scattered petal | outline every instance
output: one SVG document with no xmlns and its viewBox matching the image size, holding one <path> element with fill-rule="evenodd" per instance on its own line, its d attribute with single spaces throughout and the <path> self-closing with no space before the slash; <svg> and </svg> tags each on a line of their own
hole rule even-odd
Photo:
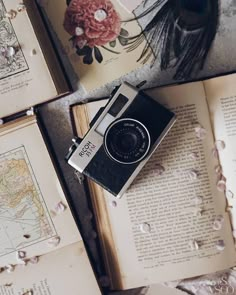
<svg viewBox="0 0 236 295">
<path fill-rule="evenodd" d="M 0 119 L 0 125 L 3 125 L 4 123 L 3 119 Z"/>
<path fill-rule="evenodd" d="M 221 165 L 217 165 L 215 168 L 215 172 L 217 175 L 221 175 L 222 171 L 222 169 Z"/>
<path fill-rule="evenodd" d="M 216 246 L 217 250 L 222 251 L 225 249 L 225 244 L 223 240 L 219 240 L 216 242 Z"/>
<path fill-rule="evenodd" d="M 30 56 L 33 56 L 37 54 L 37 53 L 36 49 L 32 49 L 30 52 Z"/>
<path fill-rule="evenodd" d="M 9 264 L 6 266 L 5 265 L 5 269 L 8 273 L 12 273 L 13 272 L 15 267 L 13 265 Z"/>
<path fill-rule="evenodd" d="M 187 175 L 189 179 L 190 180 L 194 180 L 198 179 L 199 175 L 199 172 L 193 169 L 189 170 Z"/>
<path fill-rule="evenodd" d="M 55 247 L 59 245 L 60 241 L 60 237 L 58 236 L 56 236 L 52 238 L 48 241 L 48 245 L 51 247 Z"/>
<path fill-rule="evenodd" d="M 215 146 L 218 151 L 220 151 L 224 150 L 226 146 L 224 141 L 218 140 L 215 142 Z"/>
<path fill-rule="evenodd" d="M 81 27 L 76 27 L 75 31 L 75 35 L 78 36 L 80 36 L 84 34 L 84 29 Z"/>
<path fill-rule="evenodd" d="M 19 5 L 18 3 L 17 10 L 18 12 L 22 12 L 26 10 L 26 6 L 22 3 L 20 3 Z"/>
<path fill-rule="evenodd" d="M 217 184 L 217 187 L 218 191 L 223 192 L 227 191 L 226 190 L 226 181 L 224 180 L 219 180 Z"/>
<path fill-rule="evenodd" d="M 217 231 L 221 230 L 224 222 L 224 217 L 221 215 L 220 215 L 216 217 L 213 223 L 213 229 Z"/>
<path fill-rule="evenodd" d="M 5 17 L 12 19 L 14 19 L 17 15 L 17 11 L 13 10 L 11 10 L 5 13 Z"/>
<path fill-rule="evenodd" d="M 234 197 L 234 195 L 232 191 L 231 190 L 227 190 L 226 193 L 226 197 L 229 199 L 233 199 Z"/>
<path fill-rule="evenodd" d="M 37 256 L 35 256 L 31 258 L 30 257 L 29 262 L 32 264 L 37 264 L 39 261 L 39 257 Z"/>
<path fill-rule="evenodd" d="M 199 154 L 196 152 L 193 152 L 189 153 L 188 157 L 193 160 L 195 160 L 199 158 Z"/>
<path fill-rule="evenodd" d="M 20 260 L 24 259 L 26 256 L 26 252 L 24 251 L 18 251 L 16 255 L 17 255 L 17 259 Z"/>
<path fill-rule="evenodd" d="M 140 227 L 139 225 L 141 232 L 146 233 L 150 233 L 151 232 L 151 228 L 150 224 L 149 224 L 145 222 L 141 224 L 140 223 Z"/>
<path fill-rule="evenodd" d="M 6 57 L 9 57 L 7 58 L 14 56 L 16 52 L 14 47 L 10 46 L 8 47 L 7 48 L 5 53 Z"/>
<path fill-rule="evenodd" d="M 225 181 L 227 181 L 226 177 L 222 174 L 220 180 L 227 182 Z"/>
<path fill-rule="evenodd" d="M 159 176 L 160 175 L 161 175 L 165 172 L 165 168 L 160 164 L 156 164 L 155 167 L 155 171 L 154 169 L 155 174 Z"/>
<path fill-rule="evenodd" d="M 215 148 L 213 148 L 212 151 L 212 156 L 217 159 L 219 158 L 219 154 L 217 149 Z"/>
<path fill-rule="evenodd" d="M 117 202 L 113 200 L 114 201 L 112 201 L 109 203 L 111 207 L 116 208 L 117 206 Z"/>
<path fill-rule="evenodd" d="M 193 201 L 193 204 L 197 206 L 202 204 L 203 202 L 203 197 L 201 196 L 196 196 Z"/>
<path fill-rule="evenodd" d="M 199 250 L 199 245 L 197 241 L 195 240 L 191 240 L 188 245 L 189 245 L 189 246 L 192 251 L 197 250 Z"/>
<path fill-rule="evenodd" d="M 28 110 L 27 110 L 26 114 L 27 116 L 31 116 L 34 115 L 34 108 L 32 107 Z"/>
<path fill-rule="evenodd" d="M 231 212 L 233 208 L 233 206 L 227 206 L 226 208 L 226 212 Z"/>
<path fill-rule="evenodd" d="M 61 201 L 56 205 L 55 210 L 56 214 L 60 214 L 64 212 L 66 209 L 66 205 L 62 203 L 64 202 Z"/>
<path fill-rule="evenodd" d="M 94 17 L 98 22 L 100 22 L 104 21 L 107 17 L 107 12 L 103 9 L 98 9 L 96 12 L 95 10 Z"/>
<path fill-rule="evenodd" d="M 206 138 L 207 132 L 204 128 L 199 125 L 198 126 L 194 128 L 195 130 L 196 136 L 198 139 L 202 139 L 201 140 Z"/>
<path fill-rule="evenodd" d="M 201 217 L 202 216 L 204 211 L 203 208 L 194 208 L 194 210 L 193 211 L 195 216 L 197 217 Z"/>
</svg>

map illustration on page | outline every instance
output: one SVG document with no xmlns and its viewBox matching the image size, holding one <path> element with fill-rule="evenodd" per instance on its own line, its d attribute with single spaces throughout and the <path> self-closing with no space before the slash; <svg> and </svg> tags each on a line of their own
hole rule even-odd
<svg viewBox="0 0 236 295">
<path fill-rule="evenodd" d="M 0 248 L 0 256 L 2 256 L 21 249 L 49 238 L 57 234 L 39 187 L 26 152 L 25 147 L 20 147 L 5 153 L 0 156 L 0 228 L 1 235 Z"/>
</svg>

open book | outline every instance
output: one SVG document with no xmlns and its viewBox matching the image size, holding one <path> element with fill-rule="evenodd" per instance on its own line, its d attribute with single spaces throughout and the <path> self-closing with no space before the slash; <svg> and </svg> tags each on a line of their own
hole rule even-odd
<svg viewBox="0 0 236 295">
<path fill-rule="evenodd" d="M 68 92 L 68 87 L 64 77 L 54 49 L 43 24 L 41 17 L 34 1 L 28 0 L 24 0 L 24 3 L 17 0 L 0 0 L 0 118 L 19 112 L 37 104 L 42 103 Z"/>
<path fill-rule="evenodd" d="M 101 27 L 96 22 L 93 26 L 93 21 L 90 16 L 85 23 L 88 27 L 78 27 L 82 30 L 76 34 L 79 40 L 84 42 L 84 44 L 73 44 L 73 40 L 77 37 L 69 34 L 63 25 L 68 6 L 73 4 L 77 12 L 74 16 L 70 15 L 71 23 L 79 21 L 81 15 L 81 23 L 85 22 L 80 12 L 81 10 L 86 15 L 92 15 L 94 7 L 98 6 L 98 11 L 100 6 L 105 5 L 110 8 L 110 3 L 93 1 L 87 2 L 71 0 L 67 1 L 63 0 L 51 0 L 49 1 L 41 1 L 41 5 L 56 36 L 55 40 L 61 50 L 62 57 L 66 65 L 70 64 L 72 67 L 67 66 L 68 71 L 78 85 L 78 77 L 82 86 L 88 91 L 98 88 L 119 78 L 140 67 L 143 62 L 137 62 L 145 45 L 144 42 L 137 47 L 135 43 L 132 51 L 128 52 L 127 47 L 127 38 L 140 34 L 141 28 L 137 21 L 125 22 L 127 20 L 134 19 L 134 14 L 126 10 L 118 0 L 110 0 L 114 6 L 114 10 L 108 14 L 108 18 L 117 13 L 121 20 L 121 30 L 116 40 L 107 41 L 106 45 L 96 45 L 101 44 L 101 40 L 97 40 L 95 47 L 91 46 L 86 46 L 89 42 L 83 31 L 91 31 L 95 36 L 100 34 Z M 85 2 L 91 11 L 85 11 L 84 4 Z M 100 60 L 95 59 L 99 51 Z M 87 60 L 89 56 L 90 61 Z"/>
<path fill-rule="evenodd" d="M 26 116 L 0 126 L 0 231 L 1 235 L 0 248 L 0 295 L 15 294 L 26 294 L 30 291 L 35 295 L 43 294 L 64 295 L 68 293 L 73 294 L 101 294 L 87 256 L 83 242 L 68 205 L 62 188 L 45 144 L 35 116 Z"/>
<path fill-rule="evenodd" d="M 157 89 L 152 89 L 146 92 L 177 114 L 177 122 L 135 180 L 125 195 L 120 200 L 115 198 L 92 181 L 88 182 L 97 223 L 105 263 L 114 289 L 125 289 L 179 279 L 196 276 L 221 270 L 231 267 L 236 264 L 236 255 L 232 227 L 236 229 L 236 210 L 235 204 L 236 190 L 235 182 L 236 174 L 236 74 L 203 81 Z M 97 112 L 107 101 L 102 100 L 72 107 L 78 136 L 83 136 L 89 128 L 89 123 Z"/>
</svg>

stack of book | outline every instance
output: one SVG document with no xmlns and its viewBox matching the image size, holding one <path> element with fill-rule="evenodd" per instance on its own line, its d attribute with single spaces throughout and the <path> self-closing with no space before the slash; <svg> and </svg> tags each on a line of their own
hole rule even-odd
<svg viewBox="0 0 236 295">
<path fill-rule="evenodd" d="M 34 1 L 25 1 L 24 4 L 16 0 L 0 0 L 0 97 L 0 231 L 1 235 L 0 250 L 0 293 L 4 295 L 11 294 L 19 295 L 28 294 L 92 294 L 96 295 L 101 294 L 79 231 L 67 201 L 68 195 L 58 176 L 58 172 L 51 157 L 42 127 L 31 107 L 69 93 L 69 87 L 50 39 Z"/>
<path fill-rule="evenodd" d="M 236 226 L 235 188 L 236 166 L 236 116 L 236 74 L 198 82 L 149 90 L 148 94 L 177 114 L 179 120 L 123 197 L 119 201 L 93 182 L 87 181 L 104 262 L 112 290 L 123 290 L 201 275 L 226 269 L 236 264 L 236 255 L 234 241 Z M 59 178 L 40 123 L 30 108 L 70 92 L 61 65 L 34 1 L 0 0 L 0 207 L 0 231 L 1 235 L 0 250 L 0 293 L 4 295 L 11 294 L 90 294 L 101 294 L 87 255 L 81 236 L 67 201 L 68 196 Z M 121 50 L 125 40 L 121 39 L 119 44 L 110 44 L 110 51 L 103 47 L 103 66 L 96 63 L 89 66 L 81 63 L 81 59 L 72 52 L 68 55 L 85 89 L 92 90 L 139 67 L 137 60 L 143 47 L 129 54 Z M 50 0 L 41 3 L 65 49 L 72 50 L 70 37 L 62 28 L 67 3 Z M 89 124 L 99 109 L 106 104 L 106 99 L 71 107 L 77 134 L 83 137 L 89 128 Z M 178 291 L 157 286 L 147 290 L 148 294 L 171 294 Z M 127 22 L 122 32 L 140 33 L 139 24 Z M 119 13 L 130 18 L 130 13 L 118 2 L 112 1 Z"/>
</svg>

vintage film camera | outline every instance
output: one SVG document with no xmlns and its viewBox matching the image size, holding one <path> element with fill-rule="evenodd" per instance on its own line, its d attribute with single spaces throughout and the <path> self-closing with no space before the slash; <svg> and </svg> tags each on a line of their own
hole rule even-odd
<svg viewBox="0 0 236 295">
<path fill-rule="evenodd" d="M 105 108 L 101 109 L 93 121 L 90 129 L 82 140 L 74 140 L 74 145 L 72 145 L 66 159 L 70 165 L 99 184 L 104 188 L 117 197 L 121 197 L 130 185 L 174 123 L 176 119 L 175 115 L 150 97 L 127 83 L 123 83 L 111 97 Z"/>
</svg>

